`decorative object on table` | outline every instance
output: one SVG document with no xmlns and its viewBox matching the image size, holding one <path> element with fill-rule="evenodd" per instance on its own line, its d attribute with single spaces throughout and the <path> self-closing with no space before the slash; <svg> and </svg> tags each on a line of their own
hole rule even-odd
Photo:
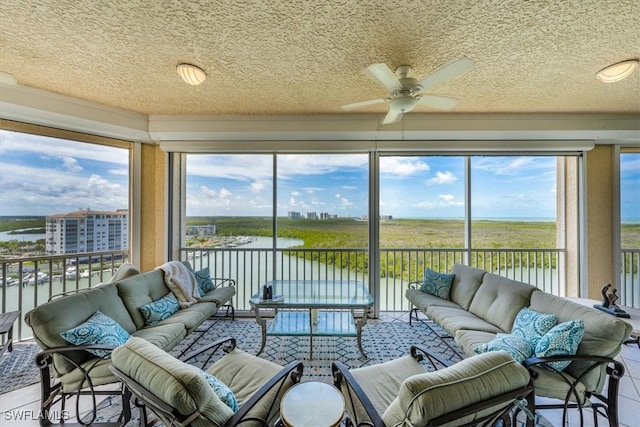
<svg viewBox="0 0 640 427">
<path fill-rule="evenodd" d="M 598 309 L 613 315 L 617 317 L 625 318 L 629 318 L 631 316 L 622 309 L 615 303 L 619 298 L 617 294 L 617 289 L 613 288 L 611 284 L 607 284 L 603 286 L 601 291 L 603 298 L 603 304 L 594 304 L 594 308 Z"/>
</svg>

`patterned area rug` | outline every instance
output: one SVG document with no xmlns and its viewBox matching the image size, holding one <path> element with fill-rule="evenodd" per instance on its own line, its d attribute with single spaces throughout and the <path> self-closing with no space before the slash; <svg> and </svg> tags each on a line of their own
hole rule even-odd
<svg viewBox="0 0 640 427">
<path fill-rule="evenodd" d="M 32 341 L 13 342 L 13 351 L 9 353 L 5 352 L 0 358 L 0 376 L 2 379 L 0 382 L 0 394 L 6 393 L 35 383 L 39 381 L 39 371 L 35 363 L 35 356 L 40 350 L 37 344 Z"/>
<path fill-rule="evenodd" d="M 351 368 L 361 367 L 394 359 L 408 354 L 409 346 L 415 343 L 423 344 L 439 353 L 447 360 L 457 361 L 461 358 L 427 327 L 419 323 L 410 326 L 406 321 L 380 321 L 370 320 L 364 328 L 362 335 L 362 345 L 368 357 L 364 358 L 357 347 L 356 337 L 313 337 L 313 359 L 309 359 L 309 337 L 291 337 L 269 336 L 261 356 L 282 365 L 295 360 L 301 360 L 304 365 L 303 381 L 322 381 L 331 383 L 331 361 L 340 360 Z M 238 348 L 254 355 L 259 350 L 261 339 L 260 328 L 252 318 L 233 321 L 225 320 L 211 320 L 206 322 L 199 328 L 200 332 L 193 332 L 174 348 L 171 353 L 176 357 L 191 345 L 191 351 L 207 343 L 226 336 L 236 337 Z M 39 381 L 39 373 L 34 361 L 35 354 L 39 351 L 39 347 L 33 342 L 14 343 L 14 352 L 4 355 L 0 361 L 2 379 L 1 394 Z M 121 410 L 119 399 L 106 398 L 99 406 L 97 422 L 115 421 Z M 133 408 L 132 413 L 134 419 L 128 424 L 136 426 L 139 422 L 139 411 Z M 536 427 L 553 427 L 541 417 L 536 420 Z M 200 367 L 200 361 L 197 357 L 192 363 Z M 525 425 L 522 419 L 519 425 Z M 211 363 L 218 359 L 214 357 Z M 160 423 L 154 427 L 161 427 Z"/>
</svg>

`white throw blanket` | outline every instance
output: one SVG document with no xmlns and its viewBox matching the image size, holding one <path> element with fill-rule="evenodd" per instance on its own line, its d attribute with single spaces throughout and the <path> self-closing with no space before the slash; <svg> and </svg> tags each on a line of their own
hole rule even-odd
<svg viewBox="0 0 640 427">
<path fill-rule="evenodd" d="M 165 282 L 169 288 L 175 295 L 182 308 L 186 308 L 199 301 L 200 298 L 196 278 L 193 272 L 180 261 L 170 261 L 157 268 L 163 270 Z"/>
</svg>

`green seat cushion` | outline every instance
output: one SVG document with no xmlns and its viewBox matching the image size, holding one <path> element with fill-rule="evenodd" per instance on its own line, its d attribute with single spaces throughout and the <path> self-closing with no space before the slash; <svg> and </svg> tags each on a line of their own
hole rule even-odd
<svg viewBox="0 0 640 427">
<path fill-rule="evenodd" d="M 530 382 L 529 372 L 506 352 L 496 351 L 473 356 L 444 369 L 412 376 L 406 379 L 400 386 L 395 398 L 382 414 L 382 418 L 386 425 L 426 425 L 433 419 L 473 404 L 482 402 L 504 393 L 524 388 Z M 460 422 L 472 422 L 481 416 L 511 404 L 510 400 L 469 416 Z"/>
<path fill-rule="evenodd" d="M 466 310 L 468 310 L 472 300 L 481 284 L 486 271 L 473 267 L 462 264 L 456 264 L 453 266 L 452 273 L 454 276 L 450 293 L 450 300 L 458 304 Z"/>
<path fill-rule="evenodd" d="M 157 323 L 156 326 L 168 324 L 180 324 L 184 326 L 188 334 L 198 327 L 207 319 L 217 312 L 217 307 L 215 303 L 201 301 L 190 306 L 190 307 L 181 309 L 168 318 Z"/>
<path fill-rule="evenodd" d="M 517 314 L 524 307 L 529 306 L 530 298 L 531 294 L 537 289 L 534 286 L 489 273 L 485 273 L 482 284 L 475 294 L 469 308 L 469 312 L 494 325 L 506 332 L 511 330 Z"/>
<path fill-rule="evenodd" d="M 170 350 L 178 344 L 186 335 L 186 330 L 183 324 L 178 323 L 158 324 L 154 326 L 135 331 L 131 336 L 141 338 L 166 351 Z"/>
<path fill-rule="evenodd" d="M 113 284 L 104 284 L 91 289 L 81 291 L 77 293 L 58 298 L 42 304 L 25 314 L 25 321 L 32 329 L 34 337 L 41 349 L 67 346 L 70 344 L 59 334 L 77 326 L 99 311 L 114 320 L 125 330 L 131 334 L 135 331 L 136 327 L 124 305 L 118 295 L 117 287 Z M 54 354 L 54 369 L 57 375 L 63 375 L 74 370 L 76 366 L 71 362 L 66 360 Z M 95 356 L 83 350 L 70 355 L 74 361 L 80 363 Z"/>
<path fill-rule="evenodd" d="M 201 299 L 202 302 L 211 302 L 215 303 L 218 308 L 226 304 L 229 304 L 236 292 L 235 286 L 219 286 L 213 290 L 206 293 Z"/>
<path fill-rule="evenodd" d="M 142 339 L 134 337 L 113 352 L 112 361 L 115 367 L 132 378 L 163 401 L 183 415 L 188 416 L 197 411 L 199 414 L 193 422 L 193 426 L 222 425 L 235 414 L 214 392 L 200 369 L 196 367 L 180 361 L 152 344 Z"/>
<path fill-rule="evenodd" d="M 151 303 L 165 296 L 170 290 L 165 284 L 163 271 L 159 269 L 154 269 L 116 282 L 118 293 L 137 329 L 141 329 L 146 325 L 145 320 L 140 310 L 143 305 Z"/>
</svg>

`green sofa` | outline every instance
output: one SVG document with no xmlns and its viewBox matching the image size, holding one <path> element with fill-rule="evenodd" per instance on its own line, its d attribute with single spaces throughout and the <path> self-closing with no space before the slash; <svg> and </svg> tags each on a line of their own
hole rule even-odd
<svg viewBox="0 0 640 427">
<path fill-rule="evenodd" d="M 558 407 L 566 409 L 572 407 L 581 409 L 591 406 L 605 413 L 611 425 L 618 424 L 617 403 L 619 380 L 624 373 L 624 366 L 613 358 L 621 351 L 621 346 L 631 333 L 631 325 L 611 315 L 544 292 L 531 285 L 489 273 L 483 270 L 456 263 L 451 272 L 454 276 L 448 300 L 419 290 L 422 282 L 411 282 L 405 294 L 410 303 L 410 321 L 420 320 L 429 325 L 434 322 L 454 339 L 466 356 L 476 355 L 475 348 L 492 340 L 500 333 L 510 333 L 517 315 L 523 307 L 527 307 L 537 312 L 556 315 L 558 324 L 581 318 L 584 323 L 584 334 L 574 356 L 530 357 L 522 363 L 532 371 L 536 395 L 562 400 Z M 571 363 L 560 373 L 549 366 L 549 362 L 566 361 Z M 606 384 L 607 390 L 606 396 L 601 394 Z M 544 409 L 545 405 L 537 405 L 536 409 Z M 418 313 L 426 315 L 427 319 L 421 318 Z"/>
<path fill-rule="evenodd" d="M 182 308 L 167 318 L 151 326 L 147 326 L 140 310 L 143 305 L 156 301 L 169 293 L 162 270 L 156 269 L 147 272 L 131 275 L 130 271 L 119 280 L 117 273 L 115 282 L 102 284 L 90 289 L 85 289 L 56 298 L 38 306 L 25 315 L 25 322 L 32 328 L 34 339 L 42 350 L 37 356 L 36 361 L 41 370 L 42 394 L 42 413 L 46 414 L 55 403 L 78 393 L 98 395 L 94 387 L 119 382 L 109 369 L 111 362 L 110 356 L 96 356 L 86 350 L 112 349 L 110 347 L 90 345 L 84 346 L 72 346 L 60 334 L 83 323 L 98 311 L 112 319 L 133 337 L 140 337 L 162 349 L 168 351 L 224 306 L 233 313 L 232 299 L 235 294 L 235 281 L 231 279 L 212 279 L 218 286 L 204 295 L 199 301 L 187 308 Z M 190 270 L 190 265 L 185 263 Z"/>
</svg>

